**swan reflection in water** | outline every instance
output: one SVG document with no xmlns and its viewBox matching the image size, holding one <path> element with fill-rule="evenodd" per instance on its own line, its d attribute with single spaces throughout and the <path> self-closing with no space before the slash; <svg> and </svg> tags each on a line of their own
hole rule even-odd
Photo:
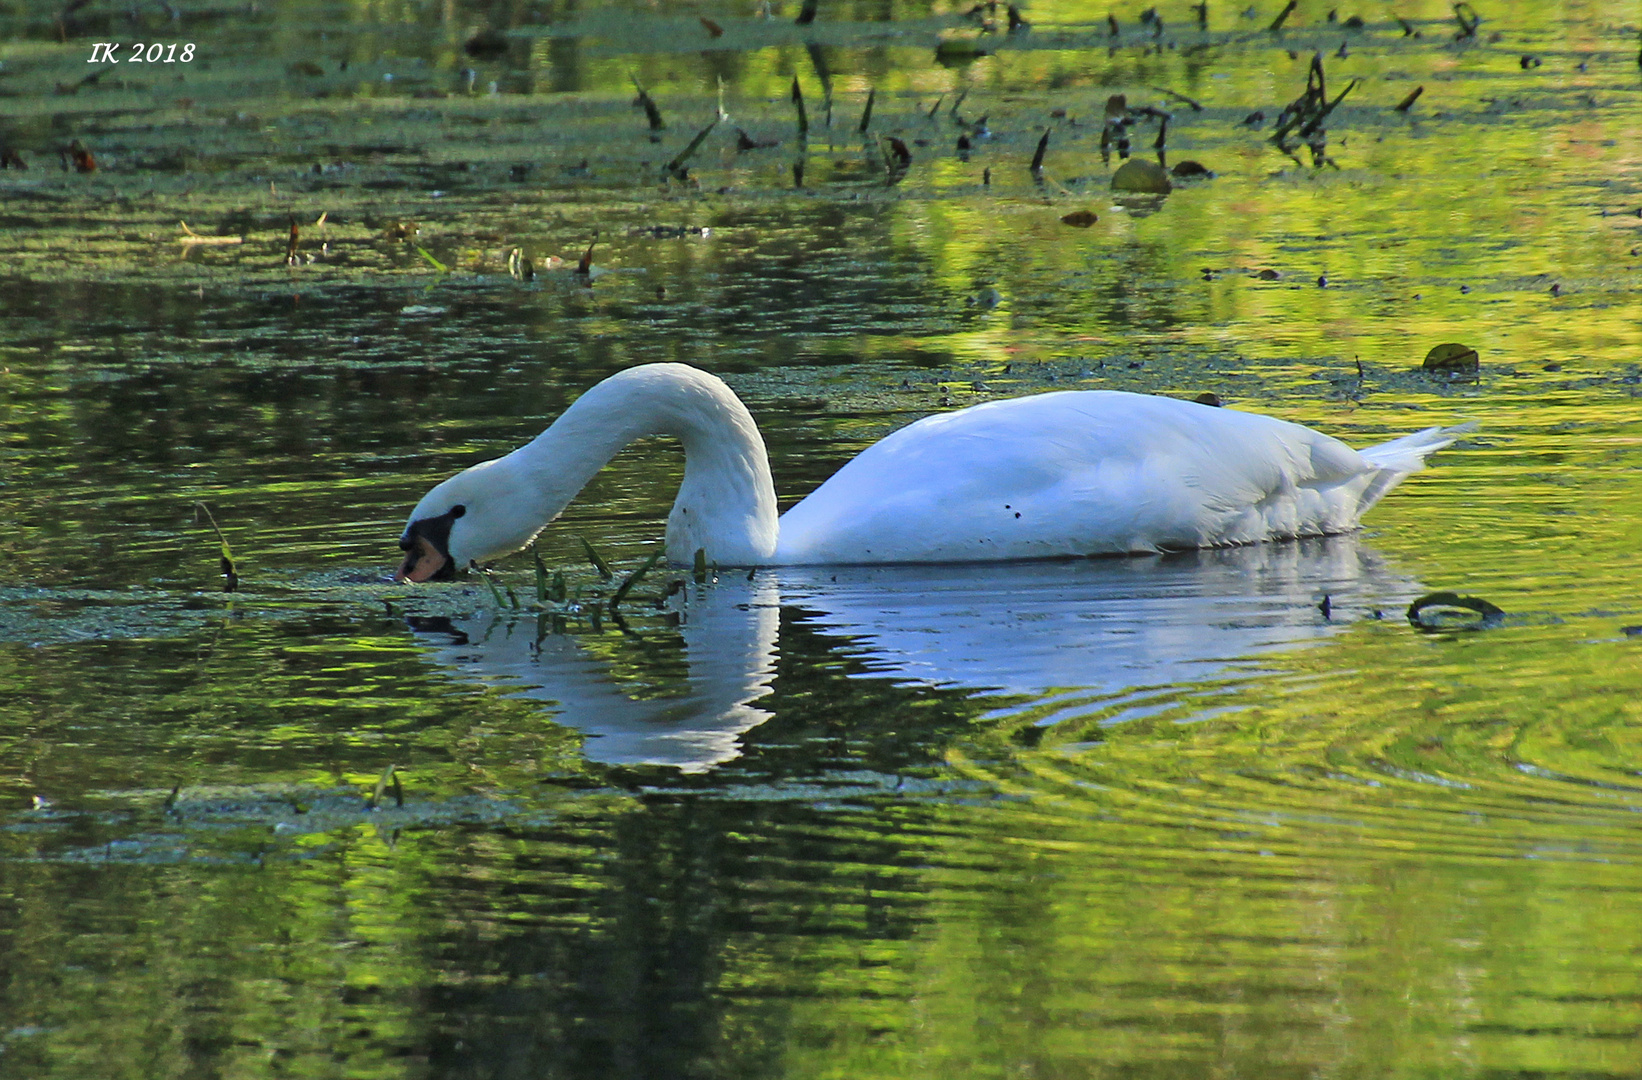
<svg viewBox="0 0 1642 1080">
<path fill-rule="evenodd" d="M 836 655 L 854 659 L 860 675 L 995 694 L 1085 698 L 1133 687 L 1189 684 L 1212 678 L 1240 659 L 1325 638 L 1350 621 L 1396 609 L 1419 593 L 1418 583 L 1393 571 L 1354 535 L 1149 556 L 1025 563 L 777 568 L 725 575 L 717 584 L 691 588 L 676 639 L 673 670 L 649 678 L 595 651 L 599 637 L 539 633 L 537 619 L 495 609 L 452 620 L 417 621 L 434 663 L 553 707 L 556 720 L 586 733 L 585 755 L 608 764 L 661 764 L 697 773 L 739 756 L 742 735 L 772 715 L 760 705 L 776 679 L 782 611 L 837 641 Z M 1318 606 L 1326 595 L 1331 600 L 1332 620 Z"/>
</svg>

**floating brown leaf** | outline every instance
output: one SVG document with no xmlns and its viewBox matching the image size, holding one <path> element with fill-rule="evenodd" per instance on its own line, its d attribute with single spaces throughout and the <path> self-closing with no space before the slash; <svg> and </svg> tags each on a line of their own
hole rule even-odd
<svg viewBox="0 0 1642 1080">
<path fill-rule="evenodd" d="M 1067 225 L 1082 228 L 1087 228 L 1098 222 L 1097 214 L 1087 210 L 1079 210 L 1064 215 L 1060 220 Z"/>
</svg>

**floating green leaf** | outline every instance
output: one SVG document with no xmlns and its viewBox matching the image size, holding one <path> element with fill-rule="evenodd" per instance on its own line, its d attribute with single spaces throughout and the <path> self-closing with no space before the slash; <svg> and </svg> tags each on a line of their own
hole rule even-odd
<svg viewBox="0 0 1642 1080">
<path fill-rule="evenodd" d="M 545 603 L 548 598 L 548 578 L 545 565 L 537 549 L 533 546 L 531 551 L 534 566 L 536 597 L 538 603 Z"/>
<path fill-rule="evenodd" d="M 614 575 L 607 564 L 586 539 L 578 537 L 590 562 L 603 580 L 608 581 L 613 579 Z"/>
<path fill-rule="evenodd" d="M 1113 191 L 1155 194 L 1166 194 L 1172 191 L 1172 183 L 1166 170 L 1156 162 L 1146 159 L 1132 158 L 1119 167 L 1113 175 L 1110 186 Z"/>
</svg>

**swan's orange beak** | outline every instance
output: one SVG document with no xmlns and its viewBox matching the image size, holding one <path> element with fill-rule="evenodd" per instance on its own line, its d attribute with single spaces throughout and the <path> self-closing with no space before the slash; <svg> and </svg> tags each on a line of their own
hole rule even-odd
<svg viewBox="0 0 1642 1080">
<path fill-rule="evenodd" d="M 451 558 L 424 535 L 413 535 L 401 545 L 407 549 L 405 559 L 394 576 L 395 583 L 422 582 L 433 580 L 448 580 L 454 578 L 454 569 Z"/>
</svg>

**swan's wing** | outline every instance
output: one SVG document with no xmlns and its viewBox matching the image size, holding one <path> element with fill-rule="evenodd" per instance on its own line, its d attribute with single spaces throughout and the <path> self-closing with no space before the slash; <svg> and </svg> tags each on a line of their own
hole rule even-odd
<svg viewBox="0 0 1642 1080">
<path fill-rule="evenodd" d="M 1339 531 L 1355 526 L 1358 494 L 1376 468 L 1340 441 L 1274 418 L 1146 395 L 1096 391 L 1055 393 L 988 404 L 918 421 L 863 452 L 781 519 L 777 560 L 786 563 L 987 560 L 1188 548 Z"/>
</svg>

